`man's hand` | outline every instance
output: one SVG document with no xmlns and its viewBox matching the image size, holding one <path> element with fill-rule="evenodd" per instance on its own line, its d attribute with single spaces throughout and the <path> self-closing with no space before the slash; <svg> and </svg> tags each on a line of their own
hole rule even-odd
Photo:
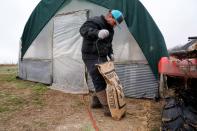
<svg viewBox="0 0 197 131">
<path fill-rule="evenodd" d="M 100 30 L 98 34 L 98 38 L 103 39 L 107 38 L 109 35 L 109 31 L 105 29 L 101 29 L 103 30 Z"/>
<path fill-rule="evenodd" d="M 111 61 L 114 61 L 114 54 L 110 54 L 109 57 Z"/>
</svg>

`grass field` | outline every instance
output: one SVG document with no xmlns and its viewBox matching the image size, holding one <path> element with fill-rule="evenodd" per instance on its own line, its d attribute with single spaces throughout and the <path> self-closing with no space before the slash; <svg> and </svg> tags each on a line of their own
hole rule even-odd
<svg viewBox="0 0 197 131">
<path fill-rule="evenodd" d="M 30 104 L 33 105 L 42 107 L 44 105 L 44 101 L 42 99 L 42 95 L 49 89 L 44 85 L 39 83 L 35 83 L 26 81 L 21 81 L 23 80 L 16 79 L 16 66 L 2 66 L 0 69 L 1 76 L 0 78 L 1 86 L 5 88 L 2 89 L 1 87 L 0 96 L 0 111 L 1 113 L 12 112 L 22 109 L 24 105 Z M 30 102 L 28 98 L 29 97 L 31 97 L 32 98 Z M 32 94 L 30 96 L 27 92 L 27 91 Z"/>
<path fill-rule="evenodd" d="M 0 131 L 94 131 L 92 124 L 87 112 L 87 106 L 89 102 L 89 97 L 86 96 L 86 100 L 84 102 L 81 95 L 75 95 L 62 93 L 62 92 L 49 89 L 46 85 L 38 83 L 16 79 L 17 73 L 17 66 L 13 65 L 12 66 L 8 65 L 5 66 L 1 65 L 0 68 Z M 155 102 L 151 100 L 127 99 L 127 116 L 120 121 L 115 121 L 109 117 L 105 117 L 101 109 L 96 109 L 92 110 L 93 116 L 97 123 L 97 125 L 101 131 L 137 131 L 135 130 L 142 131 L 146 130 L 149 131 L 159 131 L 160 125 L 160 121 L 161 107 L 162 102 Z"/>
<path fill-rule="evenodd" d="M 50 90 L 46 85 L 38 83 L 16 79 L 17 73 L 17 66 L 11 66 L 7 65 L 5 66 L 1 65 L 0 68 L 0 131 L 9 130 L 17 131 L 22 130 L 20 131 L 27 130 L 41 130 L 39 131 L 48 130 L 55 130 L 61 123 L 63 119 L 68 117 L 69 114 L 74 114 L 76 108 L 80 108 L 82 106 L 82 102 L 80 101 L 79 96 L 75 96 L 72 102 L 66 103 L 68 97 L 70 100 L 74 97 L 69 94 L 66 95 L 60 92 L 56 91 Z M 80 127 L 80 129 L 92 129 L 88 126 L 89 124 L 88 122 L 84 127 Z M 65 109 L 69 110 L 66 113 Z M 66 109 L 69 107 L 70 109 Z"/>
</svg>

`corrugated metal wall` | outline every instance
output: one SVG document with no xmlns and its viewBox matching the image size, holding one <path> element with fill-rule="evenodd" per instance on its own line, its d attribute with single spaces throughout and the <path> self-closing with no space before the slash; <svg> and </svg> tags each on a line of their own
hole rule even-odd
<svg viewBox="0 0 197 131">
<path fill-rule="evenodd" d="M 115 64 L 116 73 L 117 73 L 121 82 L 123 86 L 123 90 L 126 97 L 141 98 L 153 98 L 158 97 L 158 83 L 155 78 L 148 64 L 138 64 L 128 63 L 126 64 Z M 93 84 L 90 77 L 88 75 L 88 85 L 91 90 L 93 90 Z"/>
</svg>

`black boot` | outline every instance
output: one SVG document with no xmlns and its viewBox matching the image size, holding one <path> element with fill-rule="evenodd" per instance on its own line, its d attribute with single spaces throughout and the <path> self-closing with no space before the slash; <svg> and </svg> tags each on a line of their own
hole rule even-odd
<svg viewBox="0 0 197 131">
<path fill-rule="evenodd" d="M 99 100 L 103 107 L 104 111 L 104 115 L 107 116 L 111 116 L 111 113 L 108 106 L 107 99 L 106 91 L 104 90 L 102 91 L 96 93 L 96 94 Z"/>
<path fill-rule="evenodd" d="M 95 94 L 93 94 L 91 104 L 91 108 L 95 108 L 94 109 L 98 108 L 102 108 L 102 104 L 100 102 L 98 98 Z"/>
<path fill-rule="evenodd" d="M 103 105 L 104 113 L 105 116 L 110 116 L 111 118 L 111 113 L 109 109 L 108 105 L 104 106 Z"/>
</svg>

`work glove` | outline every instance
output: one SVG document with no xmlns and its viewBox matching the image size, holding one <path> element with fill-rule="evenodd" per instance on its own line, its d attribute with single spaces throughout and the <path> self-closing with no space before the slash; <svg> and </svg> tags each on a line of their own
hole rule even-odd
<svg viewBox="0 0 197 131">
<path fill-rule="evenodd" d="M 109 57 L 111 61 L 114 61 L 114 54 L 110 54 Z"/>
<path fill-rule="evenodd" d="M 109 31 L 105 29 L 103 29 L 99 31 L 98 34 L 98 38 L 100 39 L 104 39 L 108 37 L 109 35 Z"/>
</svg>

